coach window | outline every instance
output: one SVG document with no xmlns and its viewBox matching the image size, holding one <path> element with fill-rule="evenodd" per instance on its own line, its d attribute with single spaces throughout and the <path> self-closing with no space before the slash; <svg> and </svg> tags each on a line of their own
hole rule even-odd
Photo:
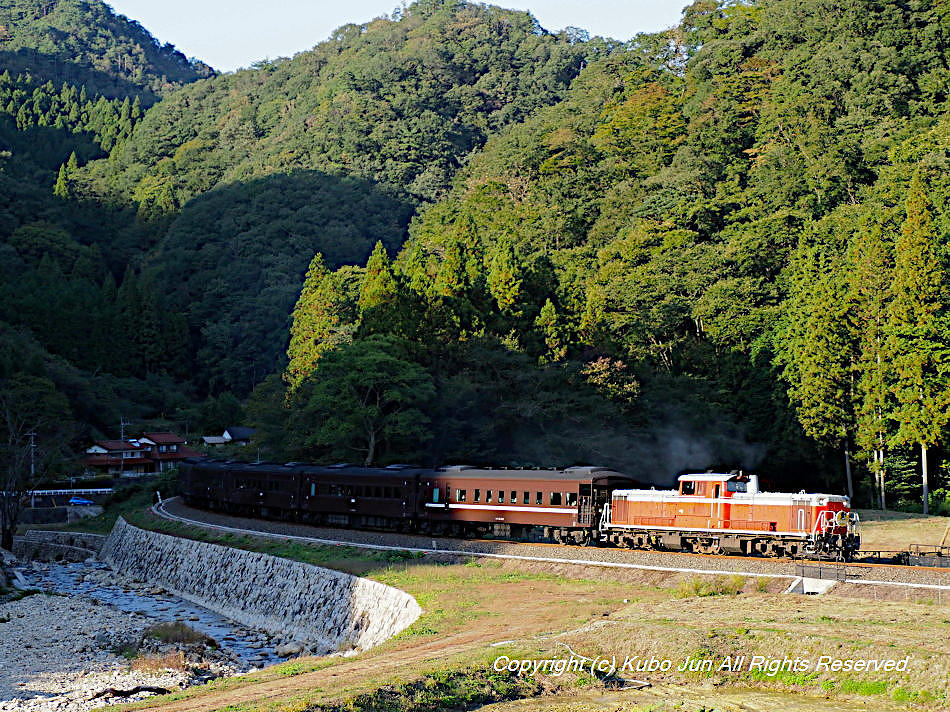
<svg viewBox="0 0 950 712">
<path fill-rule="evenodd" d="M 440 492 L 440 488 L 436 487 L 433 490 L 433 497 L 432 502 L 435 503 L 439 503 Z"/>
<path fill-rule="evenodd" d="M 310 488 L 310 496 L 315 496 L 316 494 L 316 485 L 315 483 L 311 483 Z"/>
<path fill-rule="evenodd" d="M 550 506 L 560 506 L 562 501 L 562 496 L 560 492 L 550 492 Z"/>
<path fill-rule="evenodd" d="M 537 490 L 536 495 L 536 504 L 539 505 L 543 505 L 543 493 Z"/>
<path fill-rule="evenodd" d="M 456 502 L 466 502 L 466 490 L 462 489 L 456 489 Z"/>
<path fill-rule="evenodd" d="M 382 487 L 378 485 L 374 487 L 374 496 L 378 498 L 382 498 Z"/>
<path fill-rule="evenodd" d="M 523 494 L 523 504 L 528 505 L 530 502 L 530 494 L 528 491 L 524 491 Z"/>
<path fill-rule="evenodd" d="M 486 501 L 487 503 L 491 503 L 493 499 L 493 494 L 492 490 L 487 490 L 486 493 Z"/>
<path fill-rule="evenodd" d="M 474 491 L 473 502 L 480 502 L 481 495 L 480 490 L 481 489 L 475 489 Z"/>
<path fill-rule="evenodd" d="M 499 490 L 498 493 L 498 503 L 502 505 L 505 501 L 505 494 L 504 490 Z"/>
<path fill-rule="evenodd" d="M 685 481 L 681 483 L 681 495 L 691 495 L 695 494 L 695 481 Z"/>
<path fill-rule="evenodd" d="M 577 492 L 569 492 L 565 494 L 565 504 L 569 506 L 577 506 Z"/>
<path fill-rule="evenodd" d="M 515 491 L 511 491 L 510 494 L 510 499 L 509 501 L 513 504 L 517 504 L 517 492 Z"/>
</svg>

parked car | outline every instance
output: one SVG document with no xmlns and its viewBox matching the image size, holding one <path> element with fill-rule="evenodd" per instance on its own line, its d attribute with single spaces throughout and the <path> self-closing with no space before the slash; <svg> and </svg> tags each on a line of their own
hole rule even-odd
<svg viewBox="0 0 950 712">
<path fill-rule="evenodd" d="M 71 506 L 87 506 L 96 504 L 92 500 L 82 497 L 74 496 L 70 498 L 68 504 Z"/>
</svg>

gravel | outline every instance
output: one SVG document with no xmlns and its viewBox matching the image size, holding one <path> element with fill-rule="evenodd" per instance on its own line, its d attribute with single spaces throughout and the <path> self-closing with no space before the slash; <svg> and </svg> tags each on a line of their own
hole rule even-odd
<svg viewBox="0 0 950 712">
<path fill-rule="evenodd" d="M 187 507 L 178 497 L 164 502 L 164 509 L 170 515 L 204 523 L 272 534 L 324 539 L 337 543 L 360 545 L 405 547 L 439 551 L 462 552 L 466 555 L 488 554 L 515 557 L 538 557 L 567 562 L 615 564 L 748 574 L 761 574 L 793 577 L 798 575 L 796 563 L 786 560 L 729 556 L 713 556 L 672 552 L 639 551 L 602 547 L 587 547 L 477 540 L 465 540 L 396 533 L 316 527 L 307 525 L 231 516 Z M 845 578 L 893 582 L 897 584 L 908 583 L 950 586 L 950 572 L 945 570 L 882 565 L 822 563 L 823 575 L 830 578 L 838 569 L 843 569 Z"/>
<path fill-rule="evenodd" d="M 139 638 L 148 620 L 136 615 L 123 613 L 70 596 L 35 594 L 0 606 L 0 650 L 0 710 L 85 710 L 105 704 L 88 702 L 88 698 L 106 688 L 130 689 L 138 685 L 155 685 L 172 689 L 180 688 L 187 677 L 184 673 L 168 673 L 154 676 L 121 672 L 129 662 L 111 650 Z"/>
<path fill-rule="evenodd" d="M 129 690 L 141 685 L 175 690 L 234 672 L 234 667 L 218 659 L 219 653 L 200 644 L 172 645 L 149 639 L 143 642 L 143 632 L 154 620 L 135 613 L 127 613 L 84 597 L 58 594 L 35 593 L 17 600 L 0 603 L 0 711 L 35 712 L 82 712 L 106 705 L 143 699 L 151 693 L 141 693 L 134 696 L 92 699 L 96 694 L 108 689 Z M 174 663 L 168 667 L 156 665 L 150 672 L 133 670 L 123 652 L 168 659 Z"/>
</svg>

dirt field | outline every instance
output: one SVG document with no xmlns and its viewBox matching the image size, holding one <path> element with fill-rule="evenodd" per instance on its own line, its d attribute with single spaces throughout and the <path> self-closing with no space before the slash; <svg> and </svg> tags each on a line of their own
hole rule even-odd
<svg viewBox="0 0 950 712">
<path fill-rule="evenodd" d="M 938 545 L 950 525 L 950 517 L 939 517 L 878 510 L 858 510 L 861 520 L 862 550 L 902 550 L 913 544 Z M 950 545 L 950 535 L 945 543 Z"/>
<path fill-rule="evenodd" d="M 540 709 L 555 712 L 659 710 L 841 710 L 944 709 L 950 690 L 950 606 L 909 602 L 859 601 L 837 597 L 786 596 L 776 592 L 783 582 L 761 583 L 734 577 L 704 577 L 656 572 L 595 572 L 579 567 L 482 559 L 463 564 L 410 561 L 393 564 L 359 562 L 366 575 L 414 594 L 425 612 L 411 628 L 383 645 L 353 658 L 301 659 L 183 693 L 178 700 L 158 699 L 135 707 L 180 712 L 240 711 L 297 712 L 308 709 L 382 710 L 366 702 L 372 692 L 416 681 L 422 691 L 447 675 L 489 671 L 499 656 L 530 660 L 565 658 L 569 649 L 589 658 L 603 655 L 616 658 L 618 668 L 627 657 L 669 659 L 674 668 L 667 672 L 619 672 L 620 677 L 648 680 L 653 686 L 643 691 L 610 692 L 589 672 L 533 675 L 543 697 L 485 707 L 497 712 Z M 826 654 L 839 658 L 909 659 L 906 672 L 766 672 L 746 669 L 752 657 L 817 659 Z M 675 671 L 686 658 L 715 660 L 744 655 L 746 663 L 735 671 Z M 410 711 L 438 709 L 408 701 L 384 708 Z"/>
</svg>

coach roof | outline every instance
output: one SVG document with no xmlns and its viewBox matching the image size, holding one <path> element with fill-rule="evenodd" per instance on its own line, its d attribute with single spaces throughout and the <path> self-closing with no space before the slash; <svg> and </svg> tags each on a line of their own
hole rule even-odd
<svg viewBox="0 0 950 712">
<path fill-rule="evenodd" d="M 493 468 L 479 468 L 467 466 L 447 466 L 437 470 L 435 474 L 444 478 L 456 480 L 473 479 L 534 480 L 559 480 L 575 482 L 582 482 L 594 479 L 617 478 L 628 480 L 633 479 L 626 475 L 606 468 L 592 467 L 585 467 L 567 468 L 563 470 L 555 469 L 515 469 Z"/>
</svg>

